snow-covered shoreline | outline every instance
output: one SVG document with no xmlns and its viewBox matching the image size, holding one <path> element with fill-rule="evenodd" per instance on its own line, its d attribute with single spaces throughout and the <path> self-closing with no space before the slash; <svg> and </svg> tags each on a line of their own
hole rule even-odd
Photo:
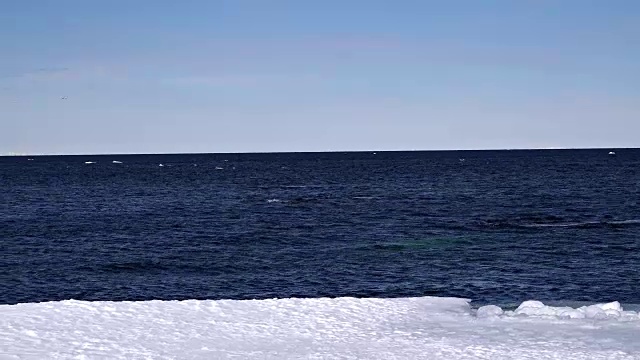
<svg viewBox="0 0 640 360">
<path fill-rule="evenodd" d="M 505 311 L 495 306 L 486 306 L 474 311 L 466 299 L 453 298 L 419 297 L 418 298 L 368 299 L 347 298 L 245 300 L 214 300 L 107 302 L 66 301 L 10 305 L 0 305 L 0 359 L 73 359 L 116 358 L 139 359 L 220 359 L 232 358 L 253 359 L 323 359 L 330 358 L 395 359 L 640 359 L 640 315 L 634 311 L 626 311 L 616 302 L 575 308 L 546 306 L 538 301 L 525 302 L 515 311 Z"/>
</svg>

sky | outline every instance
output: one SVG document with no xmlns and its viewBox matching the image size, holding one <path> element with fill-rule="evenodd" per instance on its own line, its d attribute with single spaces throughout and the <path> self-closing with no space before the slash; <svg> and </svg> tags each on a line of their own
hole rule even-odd
<svg viewBox="0 0 640 360">
<path fill-rule="evenodd" d="M 7 0 L 0 5 L 0 154 L 15 153 L 40 154 L 156 153 L 474 149 L 608 147 L 640 147 L 640 1 L 633 0 L 475 0 L 420 1 L 334 0 L 170 0 Z"/>
</svg>

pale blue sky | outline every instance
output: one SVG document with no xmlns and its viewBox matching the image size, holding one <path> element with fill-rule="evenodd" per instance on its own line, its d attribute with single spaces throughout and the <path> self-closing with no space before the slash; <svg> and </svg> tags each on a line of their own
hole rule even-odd
<svg viewBox="0 0 640 360">
<path fill-rule="evenodd" d="M 183 1 L 141 0 L 10 0 L 0 3 L 0 153 L 126 153 L 450 149 L 578 147 L 640 147 L 640 0 L 529 0 L 365 1 L 201 0 Z"/>
</svg>

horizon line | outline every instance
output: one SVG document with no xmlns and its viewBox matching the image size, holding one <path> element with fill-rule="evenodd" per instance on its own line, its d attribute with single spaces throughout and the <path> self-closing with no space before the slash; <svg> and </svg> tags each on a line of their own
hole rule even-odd
<svg viewBox="0 0 640 360">
<path fill-rule="evenodd" d="M 448 152 L 471 151 L 526 151 L 561 150 L 627 150 L 640 149 L 640 147 L 541 147 L 539 148 L 480 148 L 474 149 L 470 148 L 464 149 L 404 149 L 382 150 L 333 150 L 311 151 L 258 151 L 222 152 L 160 152 L 156 153 L 138 152 L 124 153 L 126 152 L 110 153 L 43 153 L 39 154 L 33 153 L 16 153 L 0 154 L 0 157 L 60 156 L 100 156 L 123 155 L 203 155 L 226 154 L 297 154 L 342 153 L 365 153 L 370 152 L 374 153 L 395 152 Z"/>
</svg>

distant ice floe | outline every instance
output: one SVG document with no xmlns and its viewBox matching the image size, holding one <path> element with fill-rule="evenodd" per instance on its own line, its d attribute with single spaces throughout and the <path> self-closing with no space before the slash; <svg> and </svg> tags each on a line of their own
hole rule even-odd
<svg viewBox="0 0 640 360">
<path fill-rule="evenodd" d="M 617 302 L 587 306 L 571 310 L 548 306 L 536 301 L 523 302 L 513 313 L 492 305 L 472 310 L 469 300 L 457 298 L 418 297 L 385 299 L 333 298 L 307 299 L 150 301 L 134 302 L 106 302 L 68 301 L 10 305 L 0 305 L 0 359 L 89 358 L 168 359 L 335 359 L 602 359 L 640 359 L 640 320 L 637 313 L 625 312 Z M 583 318 L 561 315 L 583 313 Z"/>
</svg>

